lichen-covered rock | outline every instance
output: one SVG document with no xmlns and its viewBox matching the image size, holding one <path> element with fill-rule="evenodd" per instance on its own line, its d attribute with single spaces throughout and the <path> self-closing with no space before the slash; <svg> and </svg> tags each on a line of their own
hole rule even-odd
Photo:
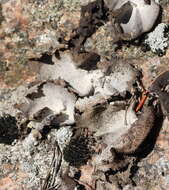
<svg viewBox="0 0 169 190">
<path fill-rule="evenodd" d="M 88 38 L 84 44 L 85 50 L 90 52 L 91 51 L 97 52 L 100 55 L 104 57 L 109 57 L 110 59 L 113 55 L 115 58 L 116 54 L 115 49 L 117 48 L 117 44 L 113 43 L 117 41 L 117 37 L 115 31 L 115 30 L 112 26 L 111 22 L 109 21 L 99 28 L 97 30 L 90 38 Z"/>
<path fill-rule="evenodd" d="M 48 170 L 50 163 L 52 159 L 52 155 L 53 153 L 51 145 L 42 143 L 37 146 L 36 142 L 37 142 L 31 134 L 23 141 L 16 142 L 12 146 L 1 144 L 0 143 L 0 147 L 1 153 L 3 150 L 3 154 L 0 155 L 0 161 L 1 167 L 0 174 L 3 179 L 3 176 L 9 177 L 15 182 L 22 187 L 29 189 L 38 188 L 39 186 L 39 182 L 41 177 L 45 178 L 47 170 Z M 5 165 L 9 164 L 7 165 L 12 165 L 12 169 L 5 169 Z M 17 187 L 18 190 L 23 189 L 19 187 Z M 17 165 L 17 171 L 15 168 Z M 0 186 L 2 189 L 3 187 L 4 186 Z M 44 160 L 45 162 L 47 164 L 44 164 Z M 35 142 L 36 146 L 34 144 Z"/>
<path fill-rule="evenodd" d="M 136 114 L 131 105 L 127 110 L 128 93 L 138 99 L 140 90 L 132 91 L 141 86 L 134 84 L 140 76 L 140 67 L 142 70 L 144 87 L 147 89 L 158 74 L 168 69 L 168 52 L 162 57 L 155 57 L 150 51 L 145 53 L 141 52 L 140 47 L 129 46 L 129 42 L 124 42 L 122 50 L 115 42 L 119 40 L 115 34 L 115 29 L 111 22 L 111 13 L 105 6 L 103 2 L 126 2 L 128 6 L 127 0 L 112 1 L 106 0 L 51 0 L 41 1 L 14 0 L 0 2 L 0 40 L 1 44 L 0 51 L 0 124 L 0 177 L 0 189 L 8 189 L 12 188 L 21 189 L 45 189 L 47 183 L 52 183 L 48 189 L 57 184 L 57 189 L 64 190 L 83 188 L 88 189 L 105 190 L 112 189 L 116 190 L 123 189 L 127 190 L 168 189 L 168 174 L 169 162 L 168 119 L 163 120 L 160 116 L 155 116 L 155 127 L 151 128 L 154 121 L 154 116 L 149 112 L 143 110 Z M 167 23 L 169 18 L 167 0 L 160 0 L 159 2 L 163 9 L 162 22 Z M 125 12 L 121 11 L 116 18 L 116 22 L 120 22 Z M 135 151 L 148 134 L 151 129 L 150 134 L 137 153 Z M 143 0 L 128 0 L 140 4 Z M 131 14 L 127 14 L 124 20 L 129 18 Z M 134 57 L 134 60 L 123 58 Z M 145 0 L 149 4 L 154 1 Z M 137 58 L 144 55 L 143 59 Z M 131 13 L 129 5 L 128 13 Z M 167 40 L 165 34 L 163 40 Z M 89 52 L 83 52 L 84 48 Z M 124 5 L 122 10 L 126 10 Z M 73 166 L 68 167 L 69 163 Z M 19 83 L 23 85 L 18 87 Z M 143 7 L 139 6 L 139 10 Z"/>
<path fill-rule="evenodd" d="M 73 1 L 69 2 L 61 0 L 61 1 L 52 0 L 42 1 L 26 1 L 28 0 L 20 1 L 14 0 L 12 1 L 5 1 L 1 3 L 0 15 L 2 15 L 0 20 L 1 26 L 0 31 L 1 45 L 0 50 L 2 61 L 10 63 L 16 62 L 25 63 L 27 62 L 28 58 L 36 57 L 40 57 L 44 52 L 51 54 L 55 49 L 60 48 L 60 44 L 58 40 L 63 33 L 66 33 L 62 36 L 69 37 L 73 29 L 77 27 L 80 16 L 80 5 L 77 1 L 75 2 Z"/>
</svg>

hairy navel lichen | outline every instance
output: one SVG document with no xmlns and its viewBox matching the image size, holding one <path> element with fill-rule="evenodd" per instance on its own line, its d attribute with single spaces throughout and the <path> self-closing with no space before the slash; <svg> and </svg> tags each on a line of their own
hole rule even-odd
<svg viewBox="0 0 169 190">
<path fill-rule="evenodd" d="M 82 165 L 86 164 L 91 155 L 91 152 L 88 146 L 88 139 L 82 136 L 81 137 L 73 139 L 71 139 L 70 144 L 65 147 L 63 151 L 63 155 L 65 160 L 66 161 L 72 166 L 78 167 Z"/>
</svg>

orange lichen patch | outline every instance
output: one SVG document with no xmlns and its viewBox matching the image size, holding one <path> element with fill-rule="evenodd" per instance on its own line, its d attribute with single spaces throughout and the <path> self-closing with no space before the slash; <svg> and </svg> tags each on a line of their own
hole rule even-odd
<svg viewBox="0 0 169 190">
<path fill-rule="evenodd" d="M 7 49 L 3 50 L 0 48 L 0 54 L 2 54 L 2 55 L 1 59 L 2 57 L 1 61 L 4 62 L 12 62 L 12 63 L 16 62 L 16 58 L 15 53 L 11 51 L 6 48 Z"/>
<path fill-rule="evenodd" d="M 16 55 L 14 51 L 14 50 L 17 46 L 16 45 L 12 40 L 10 37 L 5 36 L 3 39 L 3 41 L 1 43 L 0 49 L 1 61 L 8 62 L 16 62 Z"/>
<path fill-rule="evenodd" d="M 20 164 L 19 163 L 15 165 L 10 164 L 6 163 L 7 164 L 3 164 L 1 168 L 6 173 L 6 177 L 5 177 L 1 179 L 0 180 L 0 190 L 26 190 L 26 188 L 23 188 L 25 187 L 21 185 L 24 180 L 28 177 L 27 173 L 23 172 L 20 168 Z M 11 177 L 15 176 L 15 180 Z"/>
<path fill-rule="evenodd" d="M 24 187 L 22 187 L 15 182 L 9 177 L 6 177 L 0 180 L 0 190 L 27 190 L 22 188 Z"/>
<path fill-rule="evenodd" d="M 9 89 L 11 87 L 5 83 L 2 81 L 1 82 L 1 77 L 0 80 L 0 89 Z"/>
</svg>

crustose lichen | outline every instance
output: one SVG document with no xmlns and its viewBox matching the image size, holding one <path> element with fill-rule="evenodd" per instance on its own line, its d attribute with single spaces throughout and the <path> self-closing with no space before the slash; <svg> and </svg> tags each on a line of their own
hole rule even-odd
<svg viewBox="0 0 169 190">
<path fill-rule="evenodd" d="M 166 49 L 168 46 L 168 36 L 166 34 L 168 31 L 168 27 L 169 27 L 168 25 L 164 23 L 160 23 L 155 29 L 154 31 L 153 31 L 147 35 L 147 39 L 145 41 L 145 45 L 149 45 L 147 46 L 150 47 L 151 51 L 158 54 L 159 55 L 163 55 L 165 53 Z"/>
</svg>

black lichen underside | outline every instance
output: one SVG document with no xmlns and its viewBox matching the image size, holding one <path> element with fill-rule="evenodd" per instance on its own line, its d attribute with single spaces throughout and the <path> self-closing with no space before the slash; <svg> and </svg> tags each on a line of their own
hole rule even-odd
<svg viewBox="0 0 169 190">
<path fill-rule="evenodd" d="M 89 150 L 88 142 L 88 138 L 82 136 L 71 140 L 69 144 L 69 145 L 66 146 L 63 151 L 63 156 L 66 162 L 67 161 L 71 166 L 80 167 L 81 165 L 85 165 L 90 158 L 91 156 L 91 150 Z"/>
<path fill-rule="evenodd" d="M 151 5 L 151 0 L 144 0 L 145 4 L 150 5 Z"/>
<path fill-rule="evenodd" d="M 31 100 L 34 100 L 38 98 L 44 97 L 45 96 L 43 92 L 43 87 L 46 83 L 47 82 L 43 82 L 38 86 L 37 87 L 37 92 L 33 92 L 29 94 L 28 94 L 25 96 Z"/>
<path fill-rule="evenodd" d="M 49 115 L 52 115 L 53 113 L 51 109 L 47 107 L 45 107 L 43 108 L 34 114 L 34 116 L 33 116 L 35 120 L 40 121 L 41 121 Z"/>
<path fill-rule="evenodd" d="M 14 140 L 19 138 L 19 131 L 17 125 L 17 123 L 15 118 L 9 115 L 5 115 L 4 117 L 0 117 L 0 143 L 7 144 L 11 144 Z"/>
<path fill-rule="evenodd" d="M 89 52 L 86 57 L 85 56 L 80 66 L 79 67 L 79 68 L 90 71 L 93 70 L 95 70 L 97 68 L 97 64 L 100 60 L 100 56 L 97 54 L 93 52 Z"/>
<path fill-rule="evenodd" d="M 31 58 L 28 60 L 33 61 L 38 61 L 46 64 L 53 65 L 54 64 L 52 60 L 52 56 L 47 54 L 48 53 L 43 53 L 41 57 L 39 58 Z"/>
<path fill-rule="evenodd" d="M 126 24 L 128 23 L 130 19 L 132 14 L 133 8 L 130 2 L 125 3 L 121 8 L 120 7 L 119 13 L 115 18 L 115 22 L 121 24 Z"/>
</svg>

